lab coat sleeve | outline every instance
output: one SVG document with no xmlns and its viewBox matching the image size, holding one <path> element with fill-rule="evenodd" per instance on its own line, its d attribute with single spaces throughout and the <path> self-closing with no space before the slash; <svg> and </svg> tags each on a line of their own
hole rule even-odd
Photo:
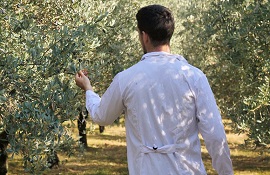
<svg viewBox="0 0 270 175">
<path fill-rule="evenodd" d="M 219 175 L 232 175 L 233 173 L 232 163 L 230 157 L 230 153 L 223 124 L 220 113 L 217 106 L 214 96 L 207 79 L 205 75 L 202 75 L 198 80 L 195 86 L 195 96 L 197 113 L 198 123 L 199 132 L 200 132 L 204 140 L 207 149 L 212 159 L 212 164 L 213 168 L 217 171 Z"/>
<path fill-rule="evenodd" d="M 113 81 L 100 99 L 99 95 L 94 92 L 90 90 L 86 91 L 86 107 L 90 114 L 93 121 L 98 124 L 102 126 L 108 125 L 113 123 L 122 113 L 124 108 L 122 97 L 119 84 L 119 76 L 117 75 L 113 80 Z"/>
</svg>

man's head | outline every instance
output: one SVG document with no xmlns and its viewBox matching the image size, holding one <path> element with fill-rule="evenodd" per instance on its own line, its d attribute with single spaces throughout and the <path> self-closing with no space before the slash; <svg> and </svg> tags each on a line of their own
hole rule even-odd
<svg viewBox="0 0 270 175">
<path fill-rule="evenodd" d="M 163 6 L 159 5 L 152 5 L 141 8 L 140 10 L 139 10 L 136 16 L 139 33 L 140 36 L 141 34 L 146 33 L 149 37 L 151 41 L 152 46 L 155 47 L 163 45 L 170 45 L 170 40 L 173 34 L 174 30 L 174 19 L 170 10 L 167 8 Z M 144 48 L 145 47 L 143 42 L 142 44 Z"/>
</svg>

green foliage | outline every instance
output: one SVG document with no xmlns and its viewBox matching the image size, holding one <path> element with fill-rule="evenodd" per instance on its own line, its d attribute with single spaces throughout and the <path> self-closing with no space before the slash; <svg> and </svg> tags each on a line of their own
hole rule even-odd
<svg viewBox="0 0 270 175">
<path fill-rule="evenodd" d="M 107 88 L 115 75 L 139 61 L 141 55 L 139 41 L 137 35 L 135 15 L 139 7 L 136 1 L 128 0 L 121 0 L 116 3 L 114 7 L 104 21 L 100 26 L 101 30 L 97 34 L 99 37 L 99 42 L 101 43 L 96 49 L 94 55 L 91 59 L 87 58 L 81 61 L 85 67 L 90 71 L 92 83 L 95 87 L 95 91 L 101 95 Z"/>
<path fill-rule="evenodd" d="M 77 141 L 72 138 L 68 128 L 73 125 L 73 121 L 79 113 L 77 109 L 84 105 L 84 95 L 74 84 L 74 76 L 77 71 L 84 68 L 88 69 L 94 84 L 100 92 L 110 83 L 112 78 L 117 72 L 129 67 L 137 53 L 130 48 L 137 46 L 132 41 L 135 23 L 131 18 L 136 7 L 136 2 L 117 0 L 108 2 L 104 1 L 77 0 L 71 1 L 54 1 L 6 0 L 0 2 L 0 82 L 0 128 L 7 131 L 10 145 L 8 151 L 12 154 L 23 154 L 26 171 L 34 174 L 38 174 L 49 166 L 46 159 L 55 152 L 64 151 L 70 156 L 75 150 Z"/>
<path fill-rule="evenodd" d="M 80 112 L 76 111 L 84 106 L 84 93 L 74 85 L 74 74 L 80 69 L 87 69 L 95 91 L 102 95 L 116 74 L 132 65 L 140 59 L 141 52 L 138 42 L 135 17 L 139 5 L 136 1 L 126 0 L 115 0 L 111 1 L 97 0 L 50 1 L 10 0 L 0 1 L 0 118 L 0 128 L 7 131 L 10 145 L 7 151 L 11 154 L 22 154 L 26 171 L 35 174 L 39 174 L 49 166 L 47 159 L 57 152 L 63 151 L 70 157 L 78 147 L 77 142 L 71 135 L 69 128 Z M 248 132 L 249 138 L 259 145 L 265 145 L 270 143 L 269 137 L 270 133 L 269 104 L 270 97 L 269 88 L 269 33 L 270 25 L 269 0 L 252 0 L 230 1 L 226 0 L 174 1 L 160 1 L 160 3 L 172 9 L 176 20 L 176 30 L 171 43 L 173 52 L 183 54 L 189 62 L 201 68 L 208 76 L 223 115 L 230 117 L 236 125 L 235 129 L 239 132 Z M 149 1 L 140 3 L 140 6 L 157 2 Z"/>
<path fill-rule="evenodd" d="M 270 10 L 270 2 L 266 0 L 251 0 L 233 1 L 227 0 L 211 1 L 198 2 L 197 6 L 202 7 L 198 9 L 193 6 L 184 24 L 185 28 L 183 32 L 186 36 L 184 48 L 185 52 L 198 66 L 202 68 L 209 78 L 223 114 L 231 118 L 235 124 L 238 132 L 247 132 L 251 140 L 258 145 L 265 145 L 270 143 L 269 135 L 270 131 L 269 127 L 270 121 L 268 116 L 269 114 L 269 95 L 269 73 L 270 69 L 269 60 L 269 50 Z M 200 6 L 200 4 L 209 4 L 209 6 Z M 190 38 L 195 42 L 190 42 Z"/>
</svg>

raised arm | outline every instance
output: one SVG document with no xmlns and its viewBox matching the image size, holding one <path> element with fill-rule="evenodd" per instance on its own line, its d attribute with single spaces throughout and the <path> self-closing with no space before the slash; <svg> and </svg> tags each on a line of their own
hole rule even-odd
<svg viewBox="0 0 270 175">
<path fill-rule="evenodd" d="M 100 99 L 99 95 L 94 92 L 89 79 L 87 77 L 81 70 L 76 76 L 75 78 L 76 84 L 84 90 L 86 91 L 86 107 L 89 112 L 90 112 L 92 120 L 96 123 L 103 126 L 111 124 L 120 116 L 124 109 L 124 106 L 122 102 L 122 97 L 119 85 L 119 76 L 116 76 L 113 81 L 109 87 Z"/>
</svg>

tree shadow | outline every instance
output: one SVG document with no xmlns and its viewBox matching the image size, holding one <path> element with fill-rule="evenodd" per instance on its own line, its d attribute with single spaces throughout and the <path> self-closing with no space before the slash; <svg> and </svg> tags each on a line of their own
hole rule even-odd
<svg viewBox="0 0 270 175">
<path fill-rule="evenodd" d="M 254 171 L 252 172 L 259 171 L 264 171 L 269 172 L 270 168 L 269 163 L 269 158 L 264 160 L 257 157 L 256 158 L 252 157 L 244 156 L 232 156 L 234 170 L 241 171 Z"/>
<path fill-rule="evenodd" d="M 117 140 L 123 142 L 127 141 L 126 140 L 126 138 L 127 137 L 123 136 L 113 135 L 115 136 L 111 135 L 99 134 L 95 134 L 93 135 L 89 135 L 90 138 L 88 139 L 92 139 L 92 138 L 100 140 L 104 140 L 113 141 Z"/>
<path fill-rule="evenodd" d="M 237 149 L 243 151 L 245 151 L 250 154 L 252 151 L 256 153 L 258 153 L 258 157 L 245 156 L 241 155 L 237 156 L 238 155 L 231 155 L 234 171 L 241 172 L 241 171 L 252 172 L 259 172 L 267 174 L 270 170 L 270 156 L 268 155 L 260 155 L 260 150 L 254 150 L 241 145 L 237 145 L 239 146 L 235 146 L 233 149 Z M 204 163 L 207 170 L 207 174 L 210 175 L 217 175 L 217 174 L 213 168 L 212 169 L 211 158 L 207 152 L 202 152 L 202 158 Z"/>
<path fill-rule="evenodd" d="M 126 152 L 126 146 L 104 145 L 103 146 L 95 147 L 87 147 L 83 156 L 77 159 L 70 162 L 68 162 L 61 166 L 53 172 L 47 173 L 50 174 L 54 173 L 57 174 L 61 173 L 72 174 L 80 174 L 103 175 L 111 174 L 128 175 L 127 161 Z"/>
</svg>

